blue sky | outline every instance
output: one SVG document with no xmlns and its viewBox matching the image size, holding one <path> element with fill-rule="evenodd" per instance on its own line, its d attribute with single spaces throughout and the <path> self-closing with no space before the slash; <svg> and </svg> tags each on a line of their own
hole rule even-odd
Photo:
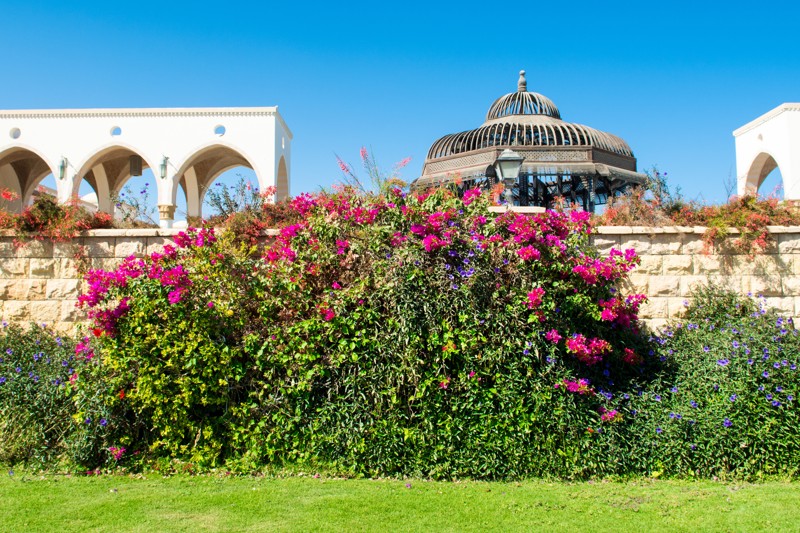
<svg viewBox="0 0 800 533">
<path fill-rule="evenodd" d="M 399 3 L 219 2 L 26 2 L 2 0 L 0 108 L 277 106 L 295 135 L 292 150 L 292 194 L 315 190 L 341 179 L 335 155 L 357 164 L 359 148 L 366 144 L 385 168 L 410 155 L 413 159 L 402 175 L 409 180 L 419 176 L 429 144 L 444 134 L 478 127 L 493 99 L 515 89 L 519 69 L 528 71 L 528 89 L 552 98 L 564 118 L 619 135 L 629 142 L 643 170 L 657 165 L 689 199 L 725 200 L 725 182 L 736 176 L 733 130 L 784 102 L 800 102 L 800 46 L 796 26 L 800 13 L 796 2 L 631 2 Z"/>
</svg>

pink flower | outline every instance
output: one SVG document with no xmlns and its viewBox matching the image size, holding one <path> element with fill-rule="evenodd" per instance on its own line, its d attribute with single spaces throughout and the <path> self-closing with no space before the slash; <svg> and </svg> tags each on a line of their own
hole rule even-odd
<svg viewBox="0 0 800 533">
<path fill-rule="evenodd" d="M 319 308 L 319 311 L 324 321 L 328 322 L 332 320 L 336 316 L 335 312 L 331 309 L 323 306 Z"/>
<path fill-rule="evenodd" d="M 439 387 L 441 389 L 447 389 L 449 384 L 450 378 L 446 378 L 446 379 L 440 382 Z"/>
<path fill-rule="evenodd" d="M 332 284 L 332 288 L 335 289 L 341 289 L 341 285 L 337 282 L 335 280 Z"/>
<path fill-rule="evenodd" d="M 423 240 L 423 246 L 428 253 L 437 249 L 445 247 L 449 244 L 447 241 L 440 238 L 435 235 L 427 235 Z"/>
<path fill-rule="evenodd" d="M 527 246 L 518 250 L 517 253 L 522 259 L 527 261 L 530 260 L 536 260 L 540 259 L 541 255 L 540 251 L 532 246 Z"/>
<path fill-rule="evenodd" d="M 214 302 L 212 301 L 210 301 L 207 303 L 207 307 L 210 309 L 214 307 Z"/>
<path fill-rule="evenodd" d="M 337 255 L 343 255 L 348 248 L 350 247 L 350 245 L 349 241 L 345 240 L 336 240 L 337 251 Z"/>
<path fill-rule="evenodd" d="M 108 450 L 116 461 L 119 461 L 122 457 L 126 451 L 126 448 L 122 447 L 117 447 L 113 446 L 108 448 Z"/>
<path fill-rule="evenodd" d="M 362 161 L 366 162 L 368 158 L 368 152 L 366 148 L 362 146 L 360 150 L 360 156 L 362 160 Z"/>
<path fill-rule="evenodd" d="M 541 305 L 543 296 L 545 293 L 544 289 L 540 288 L 534 288 L 527 296 L 527 304 L 528 308 L 532 309 L 537 308 Z"/>
<path fill-rule="evenodd" d="M 557 344 L 562 338 L 562 336 L 560 335 L 556 329 L 552 329 L 546 333 L 545 338 L 550 342 L 554 344 Z"/>
<path fill-rule="evenodd" d="M 463 202 L 465 206 L 470 204 L 477 198 L 481 196 L 481 192 L 480 188 L 474 188 L 466 191 L 463 196 Z"/>
</svg>

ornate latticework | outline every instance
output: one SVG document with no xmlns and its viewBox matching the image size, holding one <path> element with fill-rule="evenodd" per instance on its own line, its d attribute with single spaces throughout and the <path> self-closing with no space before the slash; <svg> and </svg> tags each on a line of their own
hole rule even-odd
<svg viewBox="0 0 800 533">
<path fill-rule="evenodd" d="M 636 160 L 628 144 L 620 137 L 583 125 L 562 121 L 559 109 L 549 98 L 537 93 L 527 91 L 525 72 L 521 70 L 517 91 L 500 97 L 491 106 L 482 125 L 476 129 L 444 136 L 431 144 L 421 177 L 413 184 L 418 187 L 450 181 L 456 176 L 468 183 L 487 184 L 485 162 L 493 162 L 503 149 L 510 148 L 525 157 L 514 197 L 522 205 L 544 205 L 556 196 L 581 194 L 584 207 L 592 210 L 597 200 L 618 193 L 632 183 L 641 183 L 645 176 L 636 172 Z"/>
</svg>

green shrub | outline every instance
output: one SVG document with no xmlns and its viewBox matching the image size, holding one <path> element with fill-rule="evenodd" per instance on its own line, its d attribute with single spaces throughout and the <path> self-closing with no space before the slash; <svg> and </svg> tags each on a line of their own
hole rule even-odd
<svg viewBox="0 0 800 533">
<path fill-rule="evenodd" d="M 699 290 L 687 311 L 687 319 L 668 330 L 658 340 L 660 353 L 666 360 L 666 370 L 629 402 L 628 410 L 636 410 L 635 423 L 630 426 L 630 437 L 635 445 L 631 456 L 639 456 L 644 471 L 685 476 L 734 476 L 744 478 L 757 478 L 768 475 L 796 475 L 800 469 L 800 414 L 797 408 L 797 398 L 800 391 L 800 374 L 797 370 L 800 339 L 791 321 L 765 309 L 762 303 L 710 285 Z"/>
<path fill-rule="evenodd" d="M 105 409 L 103 385 L 96 379 L 96 361 L 85 340 L 77 343 L 67 335 L 59 336 L 45 327 L 33 324 L 28 329 L 4 325 L 0 338 L 0 444 L 0 462 L 46 464 L 62 463 L 74 466 L 96 466 L 109 459 L 105 448 L 111 414 Z"/>
</svg>

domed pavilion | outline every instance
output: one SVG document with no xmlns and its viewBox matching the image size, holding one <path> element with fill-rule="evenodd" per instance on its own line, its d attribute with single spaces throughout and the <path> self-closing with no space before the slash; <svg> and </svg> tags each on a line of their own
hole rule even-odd
<svg viewBox="0 0 800 533">
<path fill-rule="evenodd" d="M 592 212 L 596 204 L 606 203 L 609 197 L 620 194 L 631 186 L 644 183 L 646 176 L 637 172 L 637 162 L 629 145 L 620 137 L 586 126 L 562 120 L 560 111 L 548 97 L 527 90 L 525 71 L 521 71 L 517 91 L 498 98 L 490 107 L 484 123 L 477 129 L 446 135 L 432 144 L 424 164 L 422 176 L 412 183 L 412 188 L 423 188 L 461 180 L 461 190 L 476 187 L 491 188 L 503 178 L 514 205 L 550 207 L 557 196 L 577 204 Z M 512 157 L 521 162 L 518 178 L 503 176 L 497 160 Z"/>
</svg>

